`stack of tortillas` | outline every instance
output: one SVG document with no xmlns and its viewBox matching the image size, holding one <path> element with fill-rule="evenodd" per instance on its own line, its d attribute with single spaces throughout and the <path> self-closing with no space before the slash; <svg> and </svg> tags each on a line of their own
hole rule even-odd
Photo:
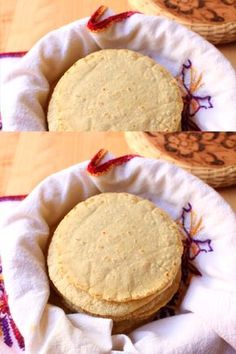
<svg viewBox="0 0 236 354">
<path fill-rule="evenodd" d="M 232 42 L 236 40 L 236 11 L 235 0 L 216 0 L 212 1 L 186 0 L 129 0 L 129 2 L 133 8 L 149 15 L 161 15 L 177 21 L 203 36 L 208 40 L 215 44 Z"/>
<path fill-rule="evenodd" d="M 77 61 L 63 76 L 56 85 L 49 104 L 47 118 L 50 131 L 87 131 L 91 130 L 102 131 L 124 131 L 128 130 L 135 131 L 175 131 L 180 130 L 183 103 L 181 95 L 176 79 L 164 68 L 149 57 L 127 49 L 107 49 L 95 52 Z M 155 99 L 152 98 L 155 92 Z"/>
<path fill-rule="evenodd" d="M 119 333 L 129 331 L 153 318 L 158 310 L 169 302 L 178 289 L 181 276 L 181 258 L 183 250 L 180 232 L 175 222 L 164 212 L 149 201 L 127 193 L 103 193 L 90 198 L 78 204 L 65 216 L 58 226 L 51 240 L 48 253 L 48 262 L 49 276 L 67 307 L 74 311 L 87 313 L 91 315 L 114 319 L 113 333 Z"/>
<path fill-rule="evenodd" d="M 185 169 L 203 180 L 207 183 L 216 188 L 230 186 L 236 184 L 236 133 L 232 132 L 176 132 L 172 133 L 146 132 L 125 132 L 127 143 L 134 152 L 146 157 L 163 159 L 175 164 Z"/>
</svg>

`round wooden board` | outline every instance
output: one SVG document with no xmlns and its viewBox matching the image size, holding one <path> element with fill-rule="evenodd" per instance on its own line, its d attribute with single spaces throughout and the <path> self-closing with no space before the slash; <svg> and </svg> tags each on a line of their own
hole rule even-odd
<svg viewBox="0 0 236 354">
<path fill-rule="evenodd" d="M 216 132 L 186 132 L 164 133 L 154 132 L 150 133 L 146 132 L 125 132 L 127 143 L 134 152 L 147 157 L 164 159 L 177 165 L 183 168 L 202 179 L 207 183 L 214 187 L 223 187 L 236 184 L 236 133 Z"/>
<path fill-rule="evenodd" d="M 162 15 L 174 20 L 186 26 L 204 37 L 211 42 L 215 44 L 232 42 L 236 40 L 236 0 L 157 0 L 129 0 L 130 5 L 135 9 L 150 15 Z"/>
</svg>

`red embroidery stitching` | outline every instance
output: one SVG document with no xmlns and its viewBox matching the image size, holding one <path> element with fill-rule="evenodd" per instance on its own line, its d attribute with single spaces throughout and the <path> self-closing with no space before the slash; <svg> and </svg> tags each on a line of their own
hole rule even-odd
<svg viewBox="0 0 236 354">
<path fill-rule="evenodd" d="M 133 11 L 129 11 L 125 12 L 115 15 L 109 17 L 99 22 L 99 20 L 102 16 L 107 10 L 107 6 L 100 6 L 94 13 L 90 18 L 87 24 L 88 29 L 93 32 L 96 32 L 104 30 L 115 22 L 119 22 L 124 20 L 130 17 L 135 14 L 139 13 L 141 12 Z"/>
<path fill-rule="evenodd" d="M 176 221 L 180 228 L 183 237 L 182 242 L 183 242 L 184 250 L 182 257 L 181 268 L 181 280 L 180 285 L 178 290 L 174 296 L 166 306 L 159 310 L 155 319 L 155 320 L 175 315 L 179 310 L 180 305 L 186 293 L 191 280 L 192 276 L 202 276 L 201 272 L 197 268 L 192 262 L 199 254 L 201 252 L 213 252 L 213 248 L 211 244 L 211 239 L 200 239 L 195 237 L 201 232 L 203 228 L 202 221 L 202 217 L 198 219 L 194 211 L 190 202 L 187 206 L 182 208 L 182 213 L 180 219 Z"/>
<path fill-rule="evenodd" d="M 13 336 L 17 342 L 18 346 L 23 350 L 25 349 L 24 342 L 24 340 L 21 334 L 16 326 L 12 317 L 10 311 L 8 304 L 8 297 L 6 293 L 2 274 L 2 266 L 0 261 L 0 329 L 1 335 L 3 338 L 4 343 L 9 347 L 13 347 Z"/>
<path fill-rule="evenodd" d="M 204 85 L 203 80 L 203 74 L 197 74 L 197 72 L 194 68 L 190 59 L 187 59 L 187 63 L 183 64 L 181 72 L 177 80 L 179 82 L 180 88 L 183 94 L 183 98 L 184 106 L 182 114 L 182 119 L 181 126 L 183 131 L 190 130 L 195 131 L 199 131 L 201 130 L 197 125 L 192 119 L 200 109 L 208 109 L 213 108 L 212 99 L 211 95 L 200 96 L 202 95 L 197 94 L 198 90 Z"/>
<path fill-rule="evenodd" d="M 103 149 L 102 149 L 98 151 L 98 152 L 91 160 L 87 167 L 87 172 L 92 175 L 97 176 L 102 175 L 108 172 L 112 167 L 124 164 L 135 157 L 140 157 L 142 156 L 132 154 L 126 155 L 113 159 L 110 160 L 100 165 L 99 164 L 104 157 L 107 153 L 107 151 Z"/>
</svg>

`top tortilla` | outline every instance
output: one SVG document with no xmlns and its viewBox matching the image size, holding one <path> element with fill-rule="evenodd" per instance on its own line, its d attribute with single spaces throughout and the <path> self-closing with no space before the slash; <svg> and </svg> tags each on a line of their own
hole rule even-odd
<svg viewBox="0 0 236 354">
<path fill-rule="evenodd" d="M 149 201 L 127 193 L 105 193 L 94 196 L 79 204 L 69 212 L 56 229 L 52 241 L 57 243 L 58 257 L 60 268 L 72 284 L 82 290 L 86 291 L 93 297 L 109 301 L 122 302 L 144 298 L 155 293 L 160 292 L 171 284 L 175 278 L 181 264 L 182 246 L 181 237 L 177 226 L 168 215 Z"/>
<path fill-rule="evenodd" d="M 179 131 L 183 104 L 181 95 L 176 81 L 167 70 L 150 58 L 139 53 L 125 49 L 107 49 L 95 52 L 77 61 L 61 78 L 55 88 L 48 108 L 48 123 L 50 131 L 124 131 L 128 130 L 135 131 Z"/>
</svg>

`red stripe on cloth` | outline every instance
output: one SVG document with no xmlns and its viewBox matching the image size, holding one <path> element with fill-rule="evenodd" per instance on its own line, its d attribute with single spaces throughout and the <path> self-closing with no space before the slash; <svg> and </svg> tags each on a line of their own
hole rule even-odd
<svg viewBox="0 0 236 354">
<path fill-rule="evenodd" d="M 100 165 L 99 164 L 104 157 L 107 153 L 107 151 L 103 149 L 102 149 L 98 151 L 98 152 L 91 160 L 87 167 L 87 172 L 92 175 L 97 176 L 102 175 L 108 172 L 112 167 L 124 164 L 135 157 L 140 157 L 142 156 L 132 154 L 128 155 L 126 155 L 116 158 L 110 160 Z"/>
<path fill-rule="evenodd" d="M 94 13 L 90 18 L 87 24 L 88 29 L 93 32 L 95 32 L 100 31 L 105 29 L 115 22 L 119 22 L 124 20 L 130 17 L 135 14 L 139 13 L 141 12 L 133 11 L 129 11 L 125 12 L 115 15 L 109 17 L 101 21 L 99 21 L 102 15 L 106 12 L 107 8 L 106 6 L 100 6 Z"/>
<path fill-rule="evenodd" d="M 24 200 L 27 196 L 28 195 L 14 195 L 12 196 L 1 196 L 0 198 L 0 202 L 13 201 L 20 201 Z"/>
<path fill-rule="evenodd" d="M 0 59 L 5 58 L 19 58 L 24 56 L 27 52 L 28 51 L 22 51 L 20 52 L 10 52 L 0 53 Z"/>
</svg>

